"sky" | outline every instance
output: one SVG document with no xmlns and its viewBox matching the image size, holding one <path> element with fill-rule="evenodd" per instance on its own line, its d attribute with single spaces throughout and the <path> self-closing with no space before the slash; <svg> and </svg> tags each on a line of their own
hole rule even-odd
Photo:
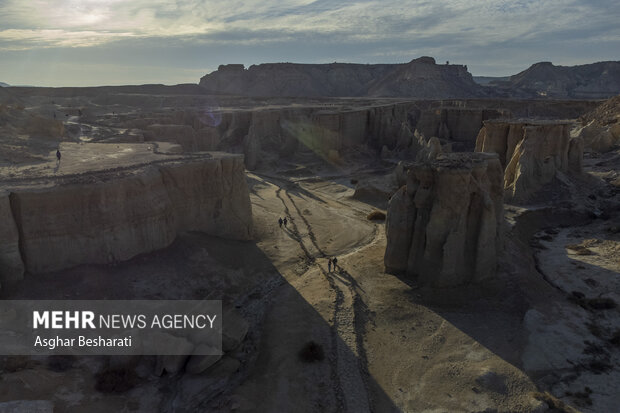
<svg viewBox="0 0 620 413">
<path fill-rule="evenodd" d="M 474 76 L 505 76 L 515 74 L 540 61 L 550 61 L 557 65 L 575 65 L 607 60 L 620 60 L 620 6 L 617 0 L 522 0 L 440 0 L 424 1 L 392 0 L 235 0 L 217 1 L 183 0 L 0 0 L 0 81 L 15 85 L 54 86 L 85 86 L 160 83 L 166 84 L 197 83 L 202 76 L 217 69 L 220 64 L 241 63 L 247 65 L 274 62 L 322 63 L 340 62 L 363 63 L 404 63 L 421 56 L 434 56 L 438 62 L 465 64 Z"/>
</svg>

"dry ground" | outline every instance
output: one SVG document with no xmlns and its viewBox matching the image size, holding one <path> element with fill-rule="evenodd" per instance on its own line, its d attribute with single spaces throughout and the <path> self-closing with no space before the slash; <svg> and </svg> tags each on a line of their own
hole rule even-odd
<svg viewBox="0 0 620 413">
<path fill-rule="evenodd" d="M 153 376 L 154 358 L 76 358 L 60 372 L 47 358 L 30 359 L 15 357 L 2 360 L 0 401 L 31 399 L 53 400 L 57 412 L 165 411 L 270 412 L 393 412 L 546 412 L 547 404 L 534 398 L 534 392 L 548 390 L 565 402 L 589 412 L 617 412 L 620 364 L 612 336 L 619 323 L 618 309 L 592 310 L 575 291 L 587 297 L 618 297 L 618 236 L 600 219 L 581 229 L 570 223 L 541 235 L 535 254 L 514 226 L 507 229 L 506 249 L 501 258 L 497 281 L 489 286 L 436 291 L 418 287 L 414 280 L 384 273 L 383 260 L 385 241 L 384 223 L 365 219 L 383 201 L 365 203 L 354 199 L 350 178 L 360 179 L 385 165 L 332 166 L 307 156 L 278 170 L 248 175 L 255 226 L 255 242 L 228 241 L 197 233 L 182 234 L 169 248 L 114 265 L 86 265 L 64 271 L 27 277 L 20 283 L 1 287 L 0 296 L 5 299 L 220 299 L 236 308 L 251 323 L 248 335 L 240 347 L 203 375 Z M 120 170 L 137 159 L 145 163 L 176 157 L 174 147 L 154 152 L 147 144 L 99 146 L 95 144 L 62 143 L 63 160 L 56 164 L 54 145 L 41 149 L 34 164 L 28 156 L 20 165 L 7 165 L 0 169 L 0 178 L 14 185 L 26 184 L 35 177 L 79 174 L 85 162 L 94 167 L 99 161 Z M 123 394 L 105 394 L 95 391 L 95 374 L 107 366 L 130 365 L 140 378 L 135 388 Z M 618 187 L 618 152 L 587 163 L 594 175 Z M 301 361 L 298 352 L 311 340 L 323 348 L 325 359 L 311 363 Z M 127 114 L 136 109 L 130 105 L 90 108 L 112 122 L 119 113 Z M 122 130 L 98 130 L 80 130 L 94 140 L 98 134 L 120 134 Z M 591 250 L 592 255 L 577 255 L 565 246 L 575 244 Z M 327 257 L 339 257 L 339 268 L 328 272 Z M 290 220 L 286 228 L 278 228 L 277 219 L 282 216 Z M 57 101 L 49 110 L 65 111 Z"/>
</svg>

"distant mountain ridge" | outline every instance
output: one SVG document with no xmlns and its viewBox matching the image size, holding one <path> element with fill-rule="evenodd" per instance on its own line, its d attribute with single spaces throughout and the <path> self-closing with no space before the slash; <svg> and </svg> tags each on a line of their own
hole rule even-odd
<svg viewBox="0 0 620 413">
<path fill-rule="evenodd" d="M 605 61 L 596 63 L 573 66 L 556 66 L 549 62 L 540 62 L 534 64 L 524 71 L 512 76 L 507 80 L 493 80 L 488 82 L 488 86 L 494 88 L 499 94 L 514 97 L 528 97 L 532 98 L 541 97 L 579 99 L 599 99 L 608 98 L 620 93 L 620 61 Z"/>
<path fill-rule="evenodd" d="M 423 99 L 432 98 L 471 98 L 488 96 L 488 92 L 474 81 L 466 66 L 460 65 L 438 65 L 432 57 L 422 57 L 405 64 L 352 64 L 348 63 L 314 64 L 275 63 L 253 65 L 246 69 L 241 65 L 221 65 L 217 70 L 202 77 L 199 84 L 210 92 L 217 93 L 252 96 L 323 97 L 410 97 Z"/>
<path fill-rule="evenodd" d="M 342 63 L 320 64 L 272 63 L 253 65 L 247 68 L 240 64 L 221 65 L 218 70 L 201 77 L 199 85 L 210 93 L 249 96 L 318 97 L 400 97 L 424 99 L 468 98 L 496 97 L 500 98 L 559 99 L 605 99 L 620 93 L 620 61 L 610 61 L 574 66 L 556 66 L 549 62 L 536 63 L 526 70 L 510 77 L 473 77 L 465 65 L 437 64 L 432 57 L 420 57 L 408 63 L 398 64 L 362 64 Z"/>
</svg>

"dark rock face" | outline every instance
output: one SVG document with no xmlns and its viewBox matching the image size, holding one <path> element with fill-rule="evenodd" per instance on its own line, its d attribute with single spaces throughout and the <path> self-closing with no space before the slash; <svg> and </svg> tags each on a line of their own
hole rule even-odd
<svg viewBox="0 0 620 413">
<path fill-rule="evenodd" d="M 535 98 L 539 97 L 558 98 L 593 99 L 607 98 L 620 93 L 620 61 L 607 61 L 575 66 L 556 66 L 549 62 L 536 63 L 524 71 L 512 76 L 506 81 L 491 81 L 487 85 L 495 88 L 501 94 L 513 97 Z"/>
<path fill-rule="evenodd" d="M 463 65 L 437 65 L 432 57 L 422 57 L 405 64 L 376 64 L 372 65 L 337 63 L 329 64 L 309 64 L 275 63 L 252 65 L 246 70 L 239 65 L 221 65 L 218 70 L 202 77 L 199 84 L 210 92 L 251 96 L 331 97 L 336 96 L 410 97 L 419 98 L 464 98 L 485 96 L 484 88 L 474 82 L 471 75 Z"/>
</svg>

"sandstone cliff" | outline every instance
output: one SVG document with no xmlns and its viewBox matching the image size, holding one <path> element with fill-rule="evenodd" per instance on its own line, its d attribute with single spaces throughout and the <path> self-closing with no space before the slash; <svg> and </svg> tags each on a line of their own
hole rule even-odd
<svg viewBox="0 0 620 413">
<path fill-rule="evenodd" d="M 483 121 L 509 115 L 510 111 L 460 107 L 434 107 L 428 102 L 404 102 L 357 108 L 345 108 L 330 110 L 318 107 L 221 112 L 221 121 L 217 126 L 200 129 L 222 149 L 243 151 L 254 167 L 261 159 L 254 160 L 254 152 L 260 158 L 257 150 L 248 147 L 246 136 L 252 136 L 256 146 L 269 153 L 289 156 L 299 147 L 305 147 L 327 156 L 331 150 L 341 151 L 366 145 L 379 151 L 385 146 L 391 151 L 412 151 L 414 156 L 420 146 L 414 134 L 415 129 L 427 138 L 442 135 L 443 139 L 455 141 L 472 147 Z M 182 140 L 169 135 L 170 139 L 179 143 L 186 142 L 185 148 L 189 150 L 191 140 Z M 162 133 L 157 139 L 165 137 Z"/>
<path fill-rule="evenodd" d="M 250 66 L 246 71 L 243 65 L 224 65 L 200 79 L 200 85 L 210 92 L 248 96 L 289 96 L 293 97 L 368 96 L 428 98 L 449 98 L 480 97 L 485 95 L 484 88 L 475 83 L 464 65 L 437 65 L 432 57 L 422 57 L 405 64 L 380 64 L 370 65 L 341 63 L 317 64 L 270 63 Z"/>
<path fill-rule="evenodd" d="M 212 157 L 203 156 L 192 160 L 158 163 L 127 171 L 120 177 L 115 173 L 112 180 L 104 174 L 85 181 L 78 176 L 60 181 L 58 185 L 10 189 L 10 210 L 4 197 L 0 198 L 0 213 L 4 217 L 0 228 L 4 243 L 0 249 L 0 260 L 3 279 L 14 278 L 19 269 L 15 251 L 15 228 L 17 228 L 21 258 L 26 271 L 36 273 L 52 271 L 87 263 L 109 263 L 128 259 L 138 254 L 148 252 L 168 246 L 180 231 L 201 231 L 218 236 L 246 240 L 251 238 L 252 216 L 242 157 L 237 155 L 216 154 Z M 15 219 L 4 219 L 11 216 Z"/>
<path fill-rule="evenodd" d="M 522 121 L 492 120 L 484 122 L 484 126 L 480 131 L 476 143 L 476 152 L 497 153 L 504 170 L 504 184 L 506 201 L 525 202 L 544 185 L 552 181 L 558 172 L 578 174 L 582 172 L 583 142 L 577 138 L 571 138 L 569 134 L 571 124 L 567 122 L 555 121 Z"/>
<path fill-rule="evenodd" d="M 498 250 L 502 245 L 503 204 L 502 197 L 502 169 L 497 155 L 476 153 L 442 154 L 434 161 L 417 163 L 411 166 L 407 175 L 407 184 L 395 193 L 389 204 L 386 226 L 387 244 L 384 260 L 386 271 L 417 276 L 419 283 L 438 287 L 446 287 L 479 282 L 494 277 Z"/>
</svg>

